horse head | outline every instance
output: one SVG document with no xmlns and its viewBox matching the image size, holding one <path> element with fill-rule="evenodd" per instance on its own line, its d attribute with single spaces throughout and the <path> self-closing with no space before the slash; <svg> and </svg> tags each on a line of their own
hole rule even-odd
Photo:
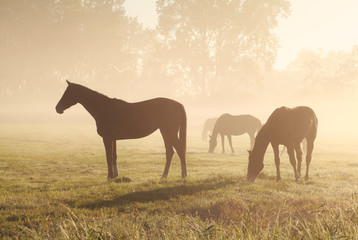
<svg viewBox="0 0 358 240">
<path fill-rule="evenodd" d="M 76 85 L 72 83 L 67 80 L 66 81 L 68 85 L 62 97 L 56 106 L 56 112 L 60 114 L 62 114 L 64 111 L 65 110 L 74 105 L 78 102 L 76 96 L 76 95 L 73 91 L 74 85 Z"/>
<path fill-rule="evenodd" d="M 254 182 L 255 180 L 259 175 L 263 169 L 264 168 L 263 157 L 262 159 L 256 154 L 252 151 L 248 151 L 249 153 L 248 171 L 247 174 L 247 180 L 251 182 Z"/>
<path fill-rule="evenodd" d="M 216 137 L 212 137 L 212 135 L 209 135 L 209 151 L 207 152 L 212 153 L 213 153 L 215 148 L 217 145 L 217 141 Z"/>
</svg>

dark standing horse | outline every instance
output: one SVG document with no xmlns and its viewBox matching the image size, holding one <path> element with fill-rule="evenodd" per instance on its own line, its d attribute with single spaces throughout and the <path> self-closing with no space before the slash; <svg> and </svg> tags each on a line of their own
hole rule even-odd
<svg viewBox="0 0 358 240">
<path fill-rule="evenodd" d="M 78 84 L 71 83 L 67 81 L 68 86 L 61 99 L 56 107 L 56 112 L 62 114 L 68 108 L 78 103 L 82 104 L 85 109 L 92 115 L 96 122 L 98 134 L 103 138 L 106 154 L 108 169 L 108 178 L 110 179 L 118 176 L 116 161 L 117 157 L 116 150 L 116 140 L 125 139 L 133 139 L 145 137 L 159 129 L 163 138 L 166 150 L 166 163 L 162 178 L 166 178 L 168 174 L 169 169 L 174 152 L 173 147 L 175 148 L 179 156 L 181 163 L 182 178 L 187 177 L 186 162 L 186 123 L 187 125 L 186 113 L 183 105 L 173 100 L 162 98 L 157 98 L 141 102 L 134 103 L 130 103 L 117 99 L 108 97 Z"/>
<path fill-rule="evenodd" d="M 279 165 L 280 165 L 279 150 L 278 145 L 282 144 L 286 146 L 290 161 L 293 168 L 296 180 L 300 178 L 301 170 L 302 155 L 301 144 L 302 140 L 306 139 L 307 143 L 306 164 L 306 172 L 305 179 L 308 180 L 309 165 L 311 161 L 315 138 L 317 134 L 318 121 L 313 109 L 303 106 L 290 109 L 292 108 L 283 107 L 276 109 L 270 116 L 257 135 L 253 149 L 249 153 L 249 159 L 247 177 L 248 181 L 255 181 L 265 165 L 263 164 L 264 156 L 268 145 L 270 142 L 273 148 L 277 175 L 276 179 L 277 181 L 281 179 Z M 296 153 L 298 165 L 296 170 L 296 162 L 294 152 Z"/>
<path fill-rule="evenodd" d="M 219 133 L 221 137 L 222 147 L 222 153 L 225 153 L 224 142 L 224 138 L 226 134 L 231 148 L 233 154 L 234 150 L 232 146 L 232 135 L 237 136 L 246 133 L 250 136 L 251 146 L 250 150 L 254 144 L 255 138 L 255 133 L 261 128 L 261 124 L 260 120 L 250 115 L 242 115 L 234 116 L 226 113 L 220 116 L 216 122 L 214 127 L 212 136 L 210 137 L 209 144 L 209 152 L 212 153 L 217 145 L 217 136 Z"/>
<path fill-rule="evenodd" d="M 202 132 L 202 141 L 207 141 L 207 137 L 208 133 L 212 135 L 213 129 L 218 118 L 209 118 L 205 121 L 204 126 Z"/>
</svg>

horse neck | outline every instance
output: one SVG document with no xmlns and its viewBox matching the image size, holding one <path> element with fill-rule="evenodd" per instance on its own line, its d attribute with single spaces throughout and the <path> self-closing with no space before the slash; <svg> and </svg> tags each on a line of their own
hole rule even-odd
<svg viewBox="0 0 358 240">
<path fill-rule="evenodd" d="M 83 86 L 78 94 L 78 101 L 95 119 L 102 115 L 103 109 L 103 104 L 109 100 L 109 98 L 108 97 L 104 95 L 87 88 L 84 87 Z"/>
<path fill-rule="evenodd" d="M 216 124 L 212 132 L 212 136 L 211 137 L 215 139 L 217 138 L 218 133 L 218 129 L 216 128 Z"/>
<path fill-rule="evenodd" d="M 262 157 L 262 160 L 270 141 L 270 133 L 268 127 L 265 125 L 264 124 L 258 133 L 255 139 L 255 143 L 253 148 L 252 151 L 253 152 L 258 156 Z"/>
</svg>

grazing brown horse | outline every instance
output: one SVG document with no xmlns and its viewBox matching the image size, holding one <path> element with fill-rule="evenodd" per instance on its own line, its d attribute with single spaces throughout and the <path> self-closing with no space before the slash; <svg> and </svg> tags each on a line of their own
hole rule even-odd
<svg viewBox="0 0 358 240">
<path fill-rule="evenodd" d="M 209 145 L 209 152 L 212 153 L 217 145 L 217 136 L 219 133 L 221 137 L 222 147 L 222 153 L 225 153 L 224 143 L 224 139 L 225 135 L 227 135 L 229 143 L 232 153 L 234 153 L 234 150 L 232 146 L 232 135 L 237 136 L 247 133 L 250 137 L 251 145 L 251 149 L 254 143 L 255 139 L 255 132 L 259 131 L 261 124 L 260 120 L 250 115 L 240 115 L 234 116 L 226 113 L 220 116 L 216 122 L 214 127 L 212 136 L 210 136 Z"/>
<path fill-rule="evenodd" d="M 301 144 L 302 140 L 306 139 L 307 143 L 306 164 L 306 172 L 305 179 L 308 180 L 309 166 L 312 158 L 312 154 L 314 146 L 314 142 L 317 134 L 318 121 L 314 112 L 311 108 L 304 106 L 293 108 L 282 107 L 275 110 L 270 116 L 257 135 L 253 149 L 249 153 L 249 160 L 248 165 L 247 180 L 254 182 L 264 167 L 263 160 L 268 144 L 271 143 L 274 153 L 275 162 L 277 173 L 276 181 L 281 180 L 279 167 L 280 163 L 279 150 L 278 146 L 281 144 L 286 146 L 290 161 L 293 168 L 296 180 L 300 178 L 301 170 L 302 155 Z M 296 152 L 297 162 L 297 169 L 294 152 Z"/>
<path fill-rule="evenodd" d="M 166 163 L 162 178 L 166 178 L 168 173 L 174 151 L 173 146 L 178 153 L 181 163 L 181 168 L 182 178 L 187 177 L 186 162 L 186 137 L 187 125 L 186 113 L 183 105 L 173 100 L 164 98 L 157 98 L 141 102 L 133 103 L 129 103 L 119 99 L 111 98 L 78 84 L 71 83 L 67 80 L 68 86 L 62 97 L 56 107 L 56 112 L 62 114 L 68 108 L 78 103 L 82 104 L 85 109 L 92 115 L 96 122 L 98 134 L 103 138 L 106 154 L 108 169 L 108 179 L 114 178 L 118 176 L 116 161 L 117 157 L 116 148 L 116 140 L 125 139 L 133 139 L 145 137 L 159 129 L 163 138 L 166 150 Z"/>
<path fill-rule="evenodd" d="M 205 120 L 204 126 L 202 132 L 202 141 L 207 141 L 207 137 L 208 133 L 212 135 L 213 129 L 218 118 L 209 118 Z"/>
</svg>

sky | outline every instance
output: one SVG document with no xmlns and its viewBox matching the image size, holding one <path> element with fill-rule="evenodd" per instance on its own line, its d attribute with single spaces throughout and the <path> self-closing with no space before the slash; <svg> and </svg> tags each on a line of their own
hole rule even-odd
<svg viewBox="0 0 358 240">
<path fill-rule="evenodd" d="M 327 52 L 330 50 L 341 51 L 350 51 L 354 44 L 358 44 L 358 0 L 291 0 L 291 14 L 286 18 L 279 19 L 278 27 L 274 31 L 277 35 L 281 46 L 279 50 L 275 66 L 276 69 L 284 69 L 290 62 L 294 60 L 298 52 L 304 49 L 317 50 L 321 49 Z M 128 15 L 135 17 L 146 27 L 154 27 L 157 23 L 157 17 L 155 7 L 156 0 L 126 0 L 125 7 Z"/>
</svg>

